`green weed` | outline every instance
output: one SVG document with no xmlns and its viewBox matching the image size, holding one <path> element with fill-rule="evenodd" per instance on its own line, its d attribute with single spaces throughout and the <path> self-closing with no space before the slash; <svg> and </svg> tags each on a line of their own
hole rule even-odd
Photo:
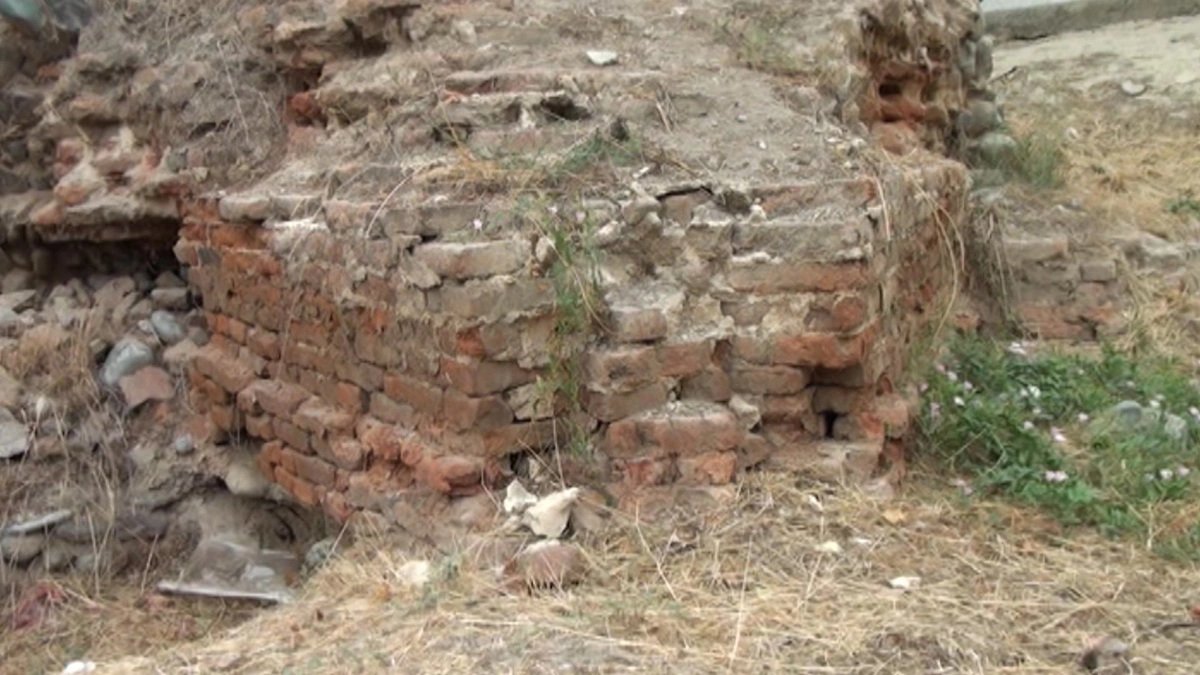
<svg viewBox="0 0 1200 675">
<path fill-rule="evenodd" d="M 928 380 L 921 426 L 929 452 L 947 469 L 971 475 L 973 491 L 1005 495 L 1016 502 L 1038 507 L 1067 526 L 1092 526 L 1111 536 L 1137 536 L 1148 540 L 1161 554 L 1200 560 L 1200 492 L 1192 472 L 1200 468 L 1200 389 L 1169 360 L 1135 359 L 1106 348 L 1099 357 L 1055 354 L 1029 357 L 1018 343 L 1006 349 L 993 342 L 974 337 L 958 339 L 952 346 L 950 362 L 936 367 Z"/>
<path fill-rule="evenodd" d="M 593 334 L 600 294 L 598 272 L 599 251 L 593 241 L 594 223 L 583 209 L 567 212 L 538 199 L 523 204 L 524 216 L 553 247 L 553 261 L 548 271 L 554 290 L 555 322 L 549 346 L 549 363 L 545 374 L 539 381 L 539 398 L 547 409 L 557 412 L 564 407 L 561 418 L 566 426 L 566 446 L 573 454 L 580 455 L 586 451 L 587 435 L 585 430 L 576 428 L 575 420 L 584 409 L 582 396 L 583 380 L 581 358 Z"/>
<path fill-rule="evenodd" d="M 1166 209 L 1171 213 L 1183 217 L 1188 217 L 1200 219 L 1200 202 L 1190 190 L 1179 197 L 1169 201 L 1166 205 Z"/>
<path fill-rule="evenodd" d="M 985 184 L 1000 184 L 1010 182 L 1018 182 L 1042 189 L 1053 189 L 1063 186 L 1067 159 L 1061 143 L 1051 136 L 1038 133 L 1022 136 L 1012 134 L 1011 130 L 1004 130 L 1014 140 L 1016 145 L 1006 148 L 982 149 L 974 154 L 973 168 L 984 170 Z"/>
</svg>

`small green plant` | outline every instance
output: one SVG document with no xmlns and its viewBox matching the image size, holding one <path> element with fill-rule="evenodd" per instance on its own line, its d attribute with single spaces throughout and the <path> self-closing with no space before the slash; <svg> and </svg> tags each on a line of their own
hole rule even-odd
<svg viewBox="0 0 1200 675">
<path fill-rule="evenodd" d="M 802 71 L 801 62 L 792 48 L 788 44 L 783 31 L 789 20 L 794 19 L 793 13 L 769 3 L 740 2 L 735 4 L 732 18 L 716 26 L 720 39 L 734 50 L 738 62 L 747 68 L 779 76 L 794 76 Z"/>
<path fill-rule="evenodd" d="M 1195 196 L 1193 192 L 1189 190 L 1179 197 L 1168 202 L 1165 208 L 1172 214 L 1187 218 L 1193 218 L 1200 219 L 1200 201 Z"/>
<path fill-rule="evenodd" d="M 1060 142 L 1048 135 L 1037 133 L 1019 137 L 1006 130 L 1005 134 L 986 135 L 974 153 L 974 168 L 991 170 L 995 182 L 1020 182 L 1040 189 L 1052 189 L 1061 187 L 1064 181 L 1064 169 L 1067 159 Z"/>
<path fill-rule="evenodd" d="M 570 149 L 564 156 L 547 168 L 545 173 L 547 188 L 562 189 L 573 185 L 586 183 L 593 173 L 598 170 L 634 165 L 643 159 L 644 153 L 640 141 L 635 137 L 628 135 L 627 131 L 615 133 L 595 133 L 586 140 Z"/>
<path fill-rule="evenodd" d="M 936 367 L 928 380 L 922 424 L 926 444 L 934 458 L 950 470 L 971 474 L 974 492 L 1002 494 L 1020 503 L 1041 508 L 1067 526 L 1092 526 L 1111 536 L 1133 535 L 1150 540 L 1158 552 L 1200 560 L 1200 486 L 1193 472 L 1200 469 L 1200 390 L 1171 360 L 1137 359 L 1106 348 L 1100 356 L 1066 355 L 1029 356 L 1019 342 L 1005 348 L 983 338 L 961 338 L 952 345 L 952 361 Z"/>
<path fill-rule="evenodd" d="M 527 199 L 521 204 L 524 217 L 533 224 L 552 249 L 552 262 L 548 271 L 554 292 L 555 322 L 549 344 L 549 362 L 546 374 L 539 381 L 539 399 L 548 409 L 556 412 L 564 406 L 565 445 L 572 454 L 581 455 L 587 450 L 586 430 L 576 428 L 574 420 L 584 409 L 582 395 L 583 381 L 581 357 L 592 335 L 592 328 L 596 321 L 599 294 L 598 269 L 598 250 L 593 241 L 593 222 L 583 209 L 566 213 L 557 206 L 538 199 Z"/>
</svg>

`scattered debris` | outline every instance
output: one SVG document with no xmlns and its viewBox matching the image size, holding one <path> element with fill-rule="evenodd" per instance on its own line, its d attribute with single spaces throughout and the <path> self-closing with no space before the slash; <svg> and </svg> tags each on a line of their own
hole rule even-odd
<svg viewBox="0 0 1200 675">
<path fill-rule="evenodd" d="M 1104 659 L 1122 659 L 1128 651 L 1128 647 L 1122 640 L 1107 636 L 1093 642 L 1084 652 L 1079 662 L 1088 672 L 1093 672 L 1099 669 Z"/>
<path fill-rule="evenodd" d="M 1121 83 L 1120 86 L 1121 91 L 1126 95 L 1132 97 L 1139 97 L 1147 91 L 1147 85 L 1127 80 Z"/>
<path fill-rule="evenodd" d="M 300 565 L 295 555 L 287 551 L 258 549 L 221 539 L 206 539 L 198 545 L 178 579 L 159 582 L 157 587 L 160 592 L 225 599 L 243 599 L 274 603 L 289 603 L 295 597 L 286 582 L 298 573 Z"/>
<path fill-rule="evenodd" d="M 531 506 L 522 514 L 521 523 L 527 527 L 536 535 L 550 539 L 556 539 L 562 536 L 568 524 L 572 506 L 579 495 L 580 489 L 574 487 L 549 494 Z"/>
<path fill-rule="evenodd" d="M 817 552 L 823 553 L 840 554 L 844 552 L 843 547 L 838 542 L 831 540 L 815 545 L 813 549 Z"/>
<path fill-rule="evenodd" d="M 530 545 L 515 557 L 504 569 L 504 574 L 510 585 L 521 584 L 528 590 L 557 587 L 561 588 L 581 581 L 583 574 L 583 563 L 582 556 L 578 548 L 572 545 L 552 540 L 544 540 Z"/>
<path fill-rule="evenodd" d="M 0 529 L 0 536 L 11 536 L 22 535 L 50 529 L 70 519 L 73 513 L 70 509 L 60 509 L 28 520 L 8 525 Z"/>
<path fill-rule="evenodd" d="M 506 489 L 506 495 L 503 504 L 504 511 L 508 514 L 521 514 L 529 507 L 537 503 L 537 497 L 531 493 L 517 480 L 513 480 Z"/>
<path fill-rule="evenodd" d="M 893 578 L 888 581 L 888 584 L 891 588 L 899 590 L 911 590 L 917 588 L 921 582 L 921 578 L 916 576 L 902 576 Z"/>
<path fill-rule="evenodd" d="M 599 66 L 608 66 L 617 64 L 619 57 L 616 52 L 605 50 L 590 50 L 586 52 L 587 59 L 594 65 Z"/>
<path fill-rule="evenodd" d="M 414 560 L 406 562 L 398 567 L 395 571 L 395 576 L 400 582 L 409 587 L 418 588 L 425 586 L 431 580 L 432 574 L 432 566 L 427 560 Z"/>
<path fill-rule="evenodd" d="M 89 661 L 74 661 L 65 666 L 62 672 L 62 675 L 78 675 L 84 673 L 88 673 L 95 672 L 97 669 L 96 663 Z"/>
</svg>

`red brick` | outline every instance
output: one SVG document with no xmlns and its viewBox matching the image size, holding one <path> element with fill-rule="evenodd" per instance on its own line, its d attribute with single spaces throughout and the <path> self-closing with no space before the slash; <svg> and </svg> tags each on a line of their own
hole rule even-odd
<svg viewBox="0 0 1200 675">
<path fill-rule="evenodd" d="M 220 405 L 212 405 L 209 410 L 209 415 L 213 422 L 218 428 L 227 432 L 233 432 L 241 429 L 242 423 L 242 417 L 239 410 L 232 406 Z"/>
<path fill-rule="evenodd" d="M 737 291 L 764 294 L 808 292 L 829 292 L 862 288 L 873 281 L 869 266 L 856 263 L 826 264 L 789 261 L 774 263 L 765 263 L 735 258 L 730 264 L 727 275 L 730 286 Z"/>
<path fill-rule="evenodd" d="M 744 435 L 744 429 L 733 413 L 723 406 L 700 402 L 684 402 L 672 408 L 658 410 L 615 422 L 608 427 L 605 440 L 608 452 L 612 457 L 623 458 L 639 456 L 694 455 L 709 452 L 723 452 L 735 449 Z"/>
<path fill-rule="evenodd" d="M 231 396 L 229 392 L 213 381 L 201 375 L 197 371 L 195 376 L 189 378 L 194 389 L 204 396 L 210 404 L 221 405 L 226 405 L 230 402 Z"/>
<path fill-rule="evenodd" d="M 315 485 L 299 477 L 295 477 L 292 481 L 291 492 L 296 499 L 302 504 L 310 508 L 318 506 L 320 501 L 320 493 Z"/>
<path fill-rule="evenodd" d="M 261 357 L 272 361 L 276 361 L 280 359 L 281 353 L 280 341 L 276 333 L 271 331 L 259 328 L 254 328 L 249 330 L 246 339 L 246 344 L 253 352 Z"/>
<path fill-rule="evenodd" d="M 273 422 L 273 418 L 268 415 L 259 415 L 245 417 L 245 426 L 247 433 L 256 438 L 267 441 L 274 440 L 275 436 Z"/>
<path fill-rule="evenodd" d="M 868 411 L 860 411 L 838 416 L 833 422 L 832 431 L 832 436 L 838 440 L 857 441 L 883 440 L 885 436 L 885 428 L 883 422 L 875 413 Z"/>
<path fill-rule="evenodd" d="M 311 452 L 311 447 L 309 434 L 293 424 L 280 418 L 275 418 L 273 425 L 275 437 L 301 452 Z"/>
<path fill-rule="evenodd" d="M 227 321 L 227 330 L 226 334 L 235 342 L 243 345 L 246 343 L 248 328 L 242 321 L 232 318 Z"/>
<path fill-rule="evenodd" d="M 200 373 L 209 378 L 226 390 L 232 393 L 237 393 L 257 379 L 252 369 L 247 365 L 223 352 L 211 344 L 200 349 L 197 354 L 194 361 Z"/>
<path fill-rule="evenodd" d="M 196 445 L 215 444 L 220 444 L 228 441 L 228 433 L 217 426 L 207 414 L 197 414 L 189 417 L 186 421 L 184 427 L 186 431 L 192 438 Z"/>
<path fill-rule="evenodd" d="M 327 360 L 327 356 L 322 349 L 311 344 L 302 341 L 289 334 L 288 339 L 282 348 L 281 359 L 285 364 L 298 366 L 309 369 L 315 369 L 318 364 Z"/>
<path fill-rule="evenodd" d="M 657 372 L 665 377 L 685 377 L 699 373 L 712 363 L 713 351 L 713 345 L 709 342 L 696 342 L 665 345 L 658 346 L 656 352 L 659 368 Z"/>
<path fill-rule="evenodd" d="M 360 414 L 364 411 L 366 397 L 363 391 L 358 386 L 344 382 L 340 382 L 333 385 L 332 390 L 332 400 L 335 405 L 355 415 Z"/>
<path fill-rule="evenodd" d="M 375 365 L 360 361 L 353 357 L 347 356 L 338 363 L 336 369 L 336 377 L 351 382 L 368 392 L 374 392 L 383 389 L 384 371 Z"/>
<path fill-rule="evenodd" d="M 395 401 L 413 406 L 417 410 L 429 415 L 436 415 L 441 411 L 443 393 L 442 389 L 403 374 L 393 373 L 385 373 L 383 380 L 384 393 L 390 398 Z"/>
<path fill-rule="evenodd" d="M 786 423 L 799 424 L 807 427 L 806 421 L 811 417 L 816 414 L 813 407 L 813 392 L 811 388 L 795 395 L 785 396 L 763 396 L 759 404 L 764 423 Z"/>
<path fill-rule="evenodd" d="M 349 520 L 356 510 L 348 502 L 344 494 L 337 491 L 327 491 L 321 500 L 324 511 L 335 521 L 340 524 L 344 524 Z"/>
<path fill-rule="evenodd" d="M 1028 303 L 1016 306 L 1016 313 L 1025 328 L 1039 338 L 1045 340 L 1089 340 L 1092 336 L 1092 331 L 1090 327 L 1070 317 L 1063 307 L 1057 305 Z"/>
<path fill-rule="evenodd" d="M 425 457 L 415 468 L 417 480 L 439 492 L 459 496 L 479 493 L 487 481 L 484 469 L 484 461 L 478 458 L 450 455 L 434 458 Z"/>
<path fill-rule="evenodd" d="M 586 406 L 588 413 L 603 422 L 611 422 L 662 406 L 668 402 L 668 389 L 662 382 L 656 382 L 648 386 L 628 393 L 614 393 L 608 394 L 592 392 L 586 392 Z"/>
<path fill-rule="evenodd" d="M 296 466 L 296 472 L 297 476 L 316 485 L 327 487 L 333 487 L 336 480 L 336 470 L 333 465 L 317 457 L 309 455 L 297 455 L 294 459 Z"/>
<path fill-rule="evenodd" d="M 536 378 L 536 372 L 522 368 L 515 363 L 484 361 L 470 361 L 454 359 L 443 359 L 441 365 L 443 376 L 449 385 L 470 396 L 480 396 L 501 393 L 512 388 L 533 382 Z"/>
<path fill-rule="evenodd" d="M 324 436 L 329 433 L 347 432 L 354 428 L 355 416 L 347 411 L 333 407 L 321 399 L 314 396 L 301 403 L 291 419 L 296 426 L 316 436 Z"/>
<path fill-rule="evenodd" d="M 670 459 L 644 457 L 624 460 L 618 460 L 614 462 L 614 467 L 622 477 L 622 481 L 630 488 L 643 488 L 658 485 L 663 485 L 672 482 L 675 465 Z"/>
<path fill-rule="evenodd" d="M 706 484 L 719 485 L 727 484 L 732 481 L 738 462 L 738 453 L 731 451 L 706 453 L 692 457 L 680 457 L 677 462 L 680 480 L 685 483 L 702 485 Z"/>
<path fill-rule="evenodd" d="M 737 364 L 730 375 L 732 389 L 739 393 L 771 395 L 784 395 L 800 393 L 807 385 L 810 378 L 805 370 L 784 366 L 760 366 L 745 364 Z"/>
<path fill-rule="evenodd" d="M 698 400 L 718 402 L 728 401 L 732 396 L 732 388 L 729 375 L 723 370 L 713 365 L 710 365 L 695 375 L 684 378 L 680 384 L 680 400 Z"/>
<path fill-rule="evenodd" d="M 862 297 L 855 295 L 847 295 L 839 298 L 833 302 L 831 313 L 833 331 L 841 333 L 846 333 L 858 330 L 864 326 L 869 319 L 869 308 L 866 302 Z"/>
<path fill-rule="evenodd" d="M 442 418 L 446 420 L 452 428 L 462 431 L 475 429 L 483 431 L 500 428 L 513 422 L 514 417 L 513 412 L 503 398 L 499 396 L 470 397 L 455 390 L 448 390 L 443 397 L 444 408 Z"/>
<path fill-rule="evenodd" d="M 412 406 L 398 403 L 382 393 L 375 392 L 370 396 L 369 413 L 383 421 L 398 425 L 410 429 L 416 428 L 416 411 Z"/>
<path fill-rule="evenodd" d="M 612 337 L 616 342 L 629 343 L 634 343 L 655 341 L 666 337 L 668 330 L 668 324 L 666 318 L 661 311 L 653 309 L 630 309 L 614 308 L 610 313 L 610 326 L 612 333 Z"/>
<path fill-rule="evenodd" d="M 584 368 L 585 384 L 590 390 L 604 392 L 630 392 L 656 382 L 660 378 L 661 368 L 657 350 L 653 347 L 643 347 L 639 346 L 589 352 L 585 357 Z"/>
<path fill-rule="evenodd" d="M 348 438 L 336 438 L 329 441 L 330 453 L 334 462 L 339 468 L 352 471 L 361 469 L 366 451 L 362 443 L 356 440 Z"/>
<path fill-rule="evenodd" d="M 258 380 L 243 389 L 238 395 L 238 406 L 247 413 L 254 414 L 261 409 L 272 415 L 289 419 L 303 401 L 307 400 L 311 395 L 301 387 L 276 380 Z"/>
<path fill-rule="evenodd" d="M 843 369 L 862 363 L 865 359 L 869 344 L 875 336 L 875 331 L 869 328 L 858 334 L 848 337 L 831 334 L 809 334 L 776 337 L 773 341 L 770 357 L 771 362 L 777 364 L 807 367 L 819 367 L 833 369 Z"/>
<path fill-rule="evenodd" d="M 501 457 L 516 452 L 545 449 L 553 446 L 564 439 L 565 427 L 561 421 L 549 420 L 541 420 L 533 422 L 518 423 L 483 433 L 482 438 L 483 453 L 488 457 Z"/>
<path fill-rule="evenodd" d="M 812 407 L 815 412 L 832 412 L 841 414 L 870 409 L 874 404 L 874 396 L 870 390 L 857 388 L 830 386 L 818 386 L 814 388 Z"/>
<path fill-rule="evenodd" d="M 376 424 L 360 430 L 359 439 L 372 456 L 385 461 L 400 462 L 407 466 L 416 466 L 431 454 L 419 437 L 414 433 L 390 425 Z"/>
</svg>

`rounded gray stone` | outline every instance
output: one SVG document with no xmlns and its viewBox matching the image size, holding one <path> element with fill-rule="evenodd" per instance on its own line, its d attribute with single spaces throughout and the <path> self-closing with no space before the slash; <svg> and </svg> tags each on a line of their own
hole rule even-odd
<svg viewBox="0 0 1200 675">
<path fill-rule="evenodd" d="M 170 312 L 163 310 L 158 310 L 151 313 L 149 321 L 154 333 L 164 344 L 171 345 L 180 342 L 187 337 L 187 330 Z"/>
<path fill-rule="evenodd" d="M 101 368 L 100 379 L 106 386 L 116 387 L 121 378 L 134 373 L 146 366 L 153 364 L 155 358 L 154 351 L 144 343 L 132 338 L 124 338 L 113 347 Z"/>
</svg>

